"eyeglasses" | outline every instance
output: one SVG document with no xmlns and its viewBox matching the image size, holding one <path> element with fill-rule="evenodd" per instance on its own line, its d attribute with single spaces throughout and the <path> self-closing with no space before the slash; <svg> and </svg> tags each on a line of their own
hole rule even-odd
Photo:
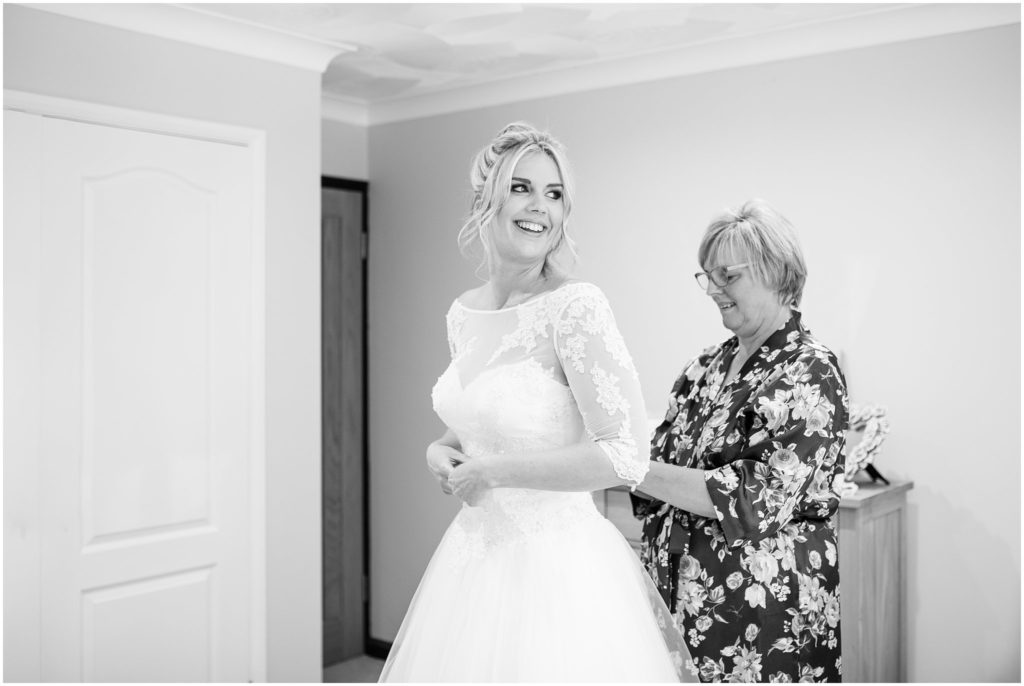
<svg viewBox="0 0 1024 686">
<path fill-rule="evenodd" d="M 720 288 L 727 286 L 739 276 L 735 275 L 730 276 L 729 272 L 745 267 L 749 267 L 749 263 L 741 263 L 735 265 L 718 267 L 708 272 L 699 272 L 693 275 L 702 290 L 707 290 L 710 281 Z"/>
</svg>

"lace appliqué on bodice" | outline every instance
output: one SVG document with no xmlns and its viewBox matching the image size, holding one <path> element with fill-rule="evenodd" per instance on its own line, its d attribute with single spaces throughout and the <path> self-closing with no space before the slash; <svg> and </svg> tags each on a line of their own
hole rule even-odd
<svg viewBox="0 0 1024 686">
<path fill-rule="evenodd" d="M 453 362 L 462 356 L 470 352 L 475 342 L 475 338 L 464 340 L 461 333 L 467 317 L 465 310 L 460 307 L 456 301 L 449 309 L 446 315 L 447 334 L 449 345 L 451 358 Z"/>
<path fill-rule="evenodd" d="M 544 297 L 536 301 L 525 303 L 517 308 L 518 324 L 513 331 L 503 336 L 499 345 L 489 359 L 487 365 L 494 363 L 503 354 L 518 347 L 522 347 L 526 353 L 532 352 L 537 345 L 537 338 L 548 338 L 549 319 L 547 309 L 537 305 L 543 305 Z"/>
</svg>

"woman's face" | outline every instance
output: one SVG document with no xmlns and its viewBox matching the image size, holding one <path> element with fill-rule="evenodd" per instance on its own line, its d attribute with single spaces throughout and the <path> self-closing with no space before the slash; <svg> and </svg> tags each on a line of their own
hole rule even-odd
<svg viewBox="0 0 1024 686">
<path fill-rule="evenodd" d="M 783 307 L 777 293 L 757 278 L 750 265 L 727 271 L 726 286 L 719 286 L 709 279 L 707 293 L 719 309 L 723 325 L 741 339 L 754 338 L 763 333 L 765 327 L 773 325 Z M 708 273 L 719 267 L 728 267 L 744 264 L 752 264 L 753 260 L 743 254 L 726 248 L 713 255 L 704 270 Z"/>
<path fill-rule="evenodd" d="M 543 260 L 561 236 L 564 209 L 562 179 L 556 164 L 548 155 L 541 152 L 532 152 L 525 155 L 516 165 L 512 174 L 509 197 L 492 222 L 492 237 L 496 256 L 499 262 L 531 265 Z"/>
</svg>

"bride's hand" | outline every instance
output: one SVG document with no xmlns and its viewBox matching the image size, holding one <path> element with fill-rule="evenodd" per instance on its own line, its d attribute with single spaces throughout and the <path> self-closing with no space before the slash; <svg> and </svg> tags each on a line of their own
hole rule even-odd
<svg viewBox="0 0 1024 686">
<path fill-rule="evenodd" d="M 438 481 L 443 492 L 447 494 L 452 494 L 452 489 L 449 483 L 449 476 L 455 466 L 463 462 L 467 459 L 465 455 L 452 447 L 435 442 L 429 445 L 426 452 L 426 457 L 428 468 Z"/>
<path fill-rule="evenodd" d="M 488 472 L 488 463 L 486 457 L 481 457 L 466 461 L 454 468 L 448 476 L 448 482 L 454 494 L 470 506 L 477 506 L 488 489 L 494 488 L 494 483 Z"/>
</svg>

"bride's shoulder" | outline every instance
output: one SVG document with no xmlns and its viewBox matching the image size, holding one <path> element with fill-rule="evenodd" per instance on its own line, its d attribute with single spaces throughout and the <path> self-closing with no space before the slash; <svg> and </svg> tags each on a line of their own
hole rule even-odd
<svg viewBox="0 0 1024 686">
<path fill-rule="evenodd" d="M 465 291 L 456 298 L 453 304 L 457 303 L 465 307 L 473 309 L 482 309 L 484 305 L 484 294 L 486 284 Z"/>
<path fill-rule="evenodd" d="M 595 284 L 587 281 L 567 280 L 552 291 L 552 296 L 548 299 L 550 315 L 556 319 L 574 319 L 608 309 L 609 305 L 607 298 L 602 290 Z"/>
<path fill-rule="evenodd" d="M 573 278 L 567 278 L 553 285 L 550 289 L 551 292 L 569 292 L 571 293 L 585 291 L 591 289 L 601 290 L 596 285 L 591 282 L 581 280 Z"/>
<path fill-rule="evenodd" d="M 603 291 L 595 284 L 591 282 L 574 279 L 567 279 L 552 290 L 562 295 L 564 299 L 574 299 L 580 297 L 587 296 L 603 298 L 604 296 Z"/>
</svg>

